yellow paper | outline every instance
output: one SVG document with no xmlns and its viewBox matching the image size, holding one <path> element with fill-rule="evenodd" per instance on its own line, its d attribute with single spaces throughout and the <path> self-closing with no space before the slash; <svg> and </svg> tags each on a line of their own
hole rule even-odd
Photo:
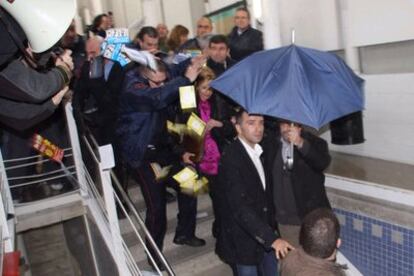
<svg viewBox="0 0 414 276">
<path fill-rule="evenodd" d="M 181 109 L 185 111 L 186 110 L 193 109 L 197 107 L 196 100 L 196 96 L 194 86 L 190 85 L 192 86 L 183 86 L 179 88 L 180 101 Z"/>
<path fill-rule="evenodd" d="M 187 127 L 191 130 L 195 132 L 198 136 L 203 137 L 206 127 L 206 123 L 201 119 L 194 113 L 191 113 L 191 115 L 188 120 L 187 123 Z"/>
<path fill-rule="evenodd" d="M 185 167 L 185 168 L 173 176 L 173 177 L 180 185 L 187 182 L 197 178 L 198 176 L 196 172 L 193 168 L 189 167 Z"/>
<path fill-rule="evenodd" d="M 200 178 L 196 177 L 198 178 L 191 179 L 185 182 L 181 183 L 180 184 L 181 191 L 186 194 L 196 196 L 207 191 L 208 191 L 208 182 L 207 178 L 203 177 Z"/>
<path fill-rule="evenodd" d="M 169 166 L 161 167 L 158 163 L 152 162 L 154 163 L 150 163 L 150 165 L 154 173 L 156 181 L 159 181 L 163 179 L 167 176 L 169 172 L 172 167 L 171 165 Z"/>
<path fill-rule="evenodd" d="M 180 136 L 184 135 L 186 133 L 187 127 L 185 124 L 181 124 L 170 122 L 172 121 L 167 120 L 167 128 L 168 132 L 178 134 Z"/>
</svg>

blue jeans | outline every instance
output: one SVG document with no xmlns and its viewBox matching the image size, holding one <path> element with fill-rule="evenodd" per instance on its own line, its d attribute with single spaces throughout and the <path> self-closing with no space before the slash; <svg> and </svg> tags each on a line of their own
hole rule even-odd
<svg viewBox="0 0 414 276">
<path fill-rule="evenodd" d="M 277 276 L 278 274 L 278 263 L 275 254 L 274 250 L 265 253 L 262 262 L 258 265 L 257 266 L 253 265 L 246 265 L 236 264 L 234 267 L 233 271 L 235 275 L 236 276 Z"/>
</svg>

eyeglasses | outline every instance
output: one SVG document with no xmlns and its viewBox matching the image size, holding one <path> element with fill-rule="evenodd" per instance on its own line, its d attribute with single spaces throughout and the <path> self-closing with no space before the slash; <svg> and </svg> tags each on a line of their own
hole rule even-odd
<svg viewBox="0 0 414 276">
<path fill-rule="evenodd" d="M 200 28 L 207 29 L 211 27 L 208 25 L 197 25 L 197 28 Z"/>
<path fill-rule="evenodd" d="M 167 79 L 159 80 L 161 81 L 156 81 L 152 79 L 147 76 L 144 76 L 145 79 L 152 83 L 156 86 L 158 87 L 164 85 L 164 84 L 166 80 Z"/>
</svg>

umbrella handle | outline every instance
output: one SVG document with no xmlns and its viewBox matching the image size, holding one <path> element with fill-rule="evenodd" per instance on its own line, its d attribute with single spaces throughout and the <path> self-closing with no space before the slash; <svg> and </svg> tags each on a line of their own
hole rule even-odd
<svg viewBox="0 0 414 276">
<path fill-rule="evenodd" d="M 286 163 L 287 169 L 291 170 L 293 168 L 294 160 L 294 146 L 293 142 L 290 142 L 289 148 L 290 146 L 290 152 L 291 156 L 288 156 L 286 161 L 287 161 Z M 294 125 L 294 123 L 291 123 L 291 127 L 295 126 Z"/>
<path fill-rule="evenodd" d="M 288 156 L 286 161 L 286 165 L 287 169 L 291 170 L 293 168 L 294 160 L 294 144 L 291 142 L 289 146 L 290 146 L 290 150 L 291 156 Z"/>
</svg>

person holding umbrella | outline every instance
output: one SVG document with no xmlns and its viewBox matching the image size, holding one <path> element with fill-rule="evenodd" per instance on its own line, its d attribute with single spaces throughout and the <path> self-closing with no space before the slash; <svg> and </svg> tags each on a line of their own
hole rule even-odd
<svg viewBox="0 0 414 276">
<path fill-rule="evenodd" d="M 325 207 L 330 209 L 330 204 L 327 197 L 324 184 L 325 178 L 323 171 L 329 166 L 331 159 L 326 141 L 304 130 L 301 125 L 282 119 L 279 123 L 279 133 L 269 130 L 268 134 L 262 145 L 268 150 L 264 153 L 265 162 L 271 176 L 273 184 L 273 199 L 276 211 L 275 216 L 278 223 L 281 236 L 297 248 L 299 245 L 299 237 L 300 225 L 305 215 L 317 208 Z"/>
</svg>

